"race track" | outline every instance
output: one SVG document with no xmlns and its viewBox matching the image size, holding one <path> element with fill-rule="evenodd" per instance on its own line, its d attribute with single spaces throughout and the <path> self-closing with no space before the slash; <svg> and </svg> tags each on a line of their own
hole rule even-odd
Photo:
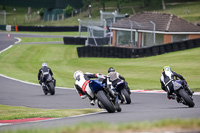
<svg viewBox="0 0 200 133">
<path fill-rule="evenodd" d="M 176 103 L 176 101 L 168 100 L 165 93 L 161 93 L 157 94 L 153 93 L 132 93 L 131 96 L 132 102 L 129 106 L 125 104 L 121 105 L 123 111 L 119 113 L 108 113 L 105 111 L 93 114 L 74 117 L 70 117 L 54 119 L 45 121 L 33 122 L 23 123 L 8 125 L 1 126 L 0 130 L 9 129 L 16 129 L 36 127 L 42 127 L 49 128 L 47 127 L 66 126 L 73 125 L 84 121 L 89 122 L 97 122 L 99 121 L 113 123 L 125 123 L 143 121 L 152 121 L 159 120 L 167 118 L 200 118 L 200 95 L 194 95 L 194 100 L 195 104 L 196 104 L 194 108 L 189 108 L 181 104 Z M 56 88 L 56 92 L 54 96 L 49 95 L 45 96 L 42 91 L 41 87 L 37 85 L 33 85 L 17 81 L 4 77 L 0 76 L 0 104 L 16 106 L 22 106 L 34 108 L 55 109 L 69 109 L 92 108 L 97 108 L 97 106 L 91 106 L 87 99 L 82 100 L 78 95 L 75 90 L 65 88 L 67 89 Z M 13 37 L 13 41 L 8 42 L 4 43 L 5 47 L 1 46 L 2 43 L 0 39 L 0 51 L 12 44 L 16 41 Z M 1 40 L 1 33 L 0 38 Z"/>
</svg>

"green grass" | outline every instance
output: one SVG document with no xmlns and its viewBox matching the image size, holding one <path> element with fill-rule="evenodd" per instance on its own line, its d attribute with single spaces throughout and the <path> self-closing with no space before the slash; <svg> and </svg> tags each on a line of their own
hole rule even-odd
<svg viewBox="0 0 200 133">
<path fill-rule="evenodd" d="M 20 43 L 24 43 L 27 42 L 25 43 L 30 42 L 52 42 L 59 41 L 63 41 L 63 38 L 36 38 L 24 37 L 20 37 L 21 41 Z"/>
<path fill-rule="evenodd" d="M 167 9 L 164 11 L 160 10 L 156 10 L 159 8 L 157 7 L 152 7 L 148 8 L 142 6 L 142 2 L 138 1 L 133 1 L 132 5 L 128 2 L 123 2 L 121 5 L 121 10 L 120 14 L 124 14 L 127 13 L 131 15 L 133 15 L 132 11 L 131 6 L 133 6 L 136 13 L 138 13 L 144 11 L 155 11 L 160 12 L 171 13 L 176 15 L 182 18 L 194 23 L 196 22 L 200 22 L 200 10 L 199 5 L 200 7 L 200 3 L 199 1 L 193 2 L 182 2 L 181 4 L 173 5 L 166 5 Z M 22 8 L 18 7 L 16 8 L 17 10 L 16 14 L 14 14 L 13 9 L 13 7 L 6 6 L 7 18 L 7 24 L 12 25 L 14 25 L 14 17 L 16 17 L 16 24 L 19 25 L 43 25 L 62 26 L 67 26 L 65 25 L 71 26 L 78 25 L 78 23 L 77 19 L 86 20 L 88 20 L 88 12 L 86 11 L 82 11 L 82 13 L 77 15 L 73 17 L 68 18 L 64 20 L 58 21 L 43 21 L 39 20 L 39 15 L 37 14 L 32 14 L 32 17 L 35 16 L 31 21 L 25 22 L 25 15 L 27 12 L 27 8 Z M 99 12 L 101 8 L 102 10 L 102 6 L 100 3 L 96 2 L 92 2 L 92 19 L 100 19 L 100 14 Z M 112 12 L 116 10 L 116 2 L 114 1 L 106 1 L 105 5 L 107 9 L 106 8 L 106 12 Z M 34 9 L 33 7 L 32 12 L 36 12 L 40 9 Z M 160 8 L 161 10 L 161 5 Z"/>
<path fill-rule="evenodd" d="M 15 32 L 15 31 L 11 33 L 15 33 L 30 34 L 38 34 L 41 35 L 39 34 L 44 35 L 55 35 L 70 36 L 79 36 L 79 32 L 29 32 L 21 31 Z M 81 36 L 87 36 L 87 33 L 85 32 L 81 32 Z"/>
<path fill-rule="evenodd" d="M 92 113 L 101 111 L 103 110 L 97 109 L 40 109 L 24 107 L 18 107 L 14 106 L 2 105 L 0 103 L 0 120 L 8 120 L 17 119 L 34 118 L 38 117 L 57 118 L 66 117 L 78 115 Z"/>
<path fill-rule="evenodd" d="M 200 22 L 200 2 L 195 2 L 187 3 L 188 2 L 180 4 L 174 5 L 168 5 L 166 10 L 164 11 L 162 11 L 160 12 L 171 13 L 180 17 L 190 22 Z"/>
<path fill-rule="evenodd" d="M 47 62 L 48 66 L 53 70 L 54 76 L 57 81 L 57 86 L 68 87 L 73 88 L 74 84 L 73 73 L 78 70 L 82 70 L 83 72 L 100 73 L 107 74 L 107 71 L 110 66 L 114 67 L 121 75 L 125 77 L 131 89 L 160 89 L 160 82 L 159 82 L 163 66 L 168 65 L 176 72 L 183 75 L 188 82 L 190 86 L 190 88 L 196 91 L 200 91 L 200 81 L 199 83 L 200 75 L 200 57 L 200 48 L 198 48 L 182 51 L 165 54 L 162 55 L 144 58 L 121 59 L 119 58 L 78 58 L 77 56 L 76 47 L 79 47 L 74 45 L 53 44 L 49 44 L 45 45 L 15 45 L 10 49 L 0 54 L 0 73 L 11 77 L 35 83 L 38 83 L 37 79 L 37 75 L 38 71 L 41 67 L 42 62 Z"/>
<path fill-rule="evenodd" d="M 30 129 L 10 130 L 4 131 L 1 133 L 47 133 L 45 132 L 52 133 L 100 133 L 126 133 L 145 132 L 171 132 L 169 131 L 178 132 L 191 132 L 200 131 L 200 119 L 168 119 L 164 120 L 160 120 L 155 122 L 134 122 L 122 124 L 113 124 L 100 122 L 86 123 L 88 122 L 81 123 L 71 126 L 62 127 L 54 128 L 40 128 L 38 129 L 34 128 Z"/>
</svg>

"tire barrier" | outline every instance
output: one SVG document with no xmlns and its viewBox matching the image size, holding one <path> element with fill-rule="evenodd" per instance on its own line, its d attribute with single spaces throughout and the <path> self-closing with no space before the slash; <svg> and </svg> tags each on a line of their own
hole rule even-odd
<svg viewBox="0 0 200 133">
<path fill-rule="evenodd" d="M 85 37 L 63 37 L 64 44 L 68 45 L 66 44 L 70 45 L 68 44 L 73 45 L 85 45 L 85 41 L 88 39 Z"/>
<path fill-rule="evenodd" d="M 64 44 L 77 45 L 85 45 L 85 43 L 87 39 L 87 37 L 63 37 Z M 89 42 L 88 40 L 88 45 L 92 45 L 95 46 L 97 45 L 95 44 L 97 43 L 98 47 L 100 45 L 108 45 L 110 38 L 106 37 L 98 37 L 100 38 L 95 38 L 96 41 L 97 42 L 95 43 L 94 38 L 88 38 Z"/>
<path fill-rule="evenodd" d="M 78 33 L 79 27 L 79 26 L 18 26 L 18 31 L 32 31 L 47 32 L 68 32 L 77 31 Z M 84 29 L 86 28 L 87 30 L 86 26 Z"/>
<path fill-rule="evenodd" d="M 113 58 L 131 58 L 132 53 L 132 49 L 128 48 L 113 47 L 95 46 L 85 46 L 83 47 L 77 47 L 78 57 L 96 57 Z"/>
<path fill-rule="evenodd" d="M 108 45 L 110 38 L 108 37 L 100 37 L 96 38 L 95 39 L 93 38 L 88 38 L 88 44 L 91 45 L 96 45 L 97 42 L 97 45 Z M 95 43 L 95 41 L 96 41 L 96 42 Z"/>
<path fill-rule="evenodd" d="M 166 44 L 153 46 L 144 48 L 129 48 L 119 47 L 101 46 L 91 46 L 77 47 L 78 57 L 94 57 L 113 58 L 136 58 L 153 56 L 162 54 L 172 52 L 183 50 L 200 47 L 200 38 L 198 39 L 188 40 L 184 41 Z"/>
</svg>

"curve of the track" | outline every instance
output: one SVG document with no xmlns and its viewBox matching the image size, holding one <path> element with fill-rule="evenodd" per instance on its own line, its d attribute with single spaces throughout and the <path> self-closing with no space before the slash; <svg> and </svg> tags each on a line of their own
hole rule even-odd
<svg viewBox="0 0 200 133">
<path fill-rule="evenodd" d="M 1 125 L 0 130 L 11 129 L 18 129 L 34 127 L 44 127 L 48 128 L 49 127 L 66 126 L 76 124 L 82 122 L 95 122 L 100 121 L 112 123 L 127 123 L 135 121 L 153 121 L 168 118 L 200 118 L 200 96 L 196 95 L 194 96 L 195 108 L 189 108 L 183 105 L 167 99 L 165 94 L 157 94 L 135 93 L 131 93 L 132 103 L 129 105 L 124 105 L 126 104 L 121 105 L 123 111 L 119 113 L 113 113 L 111 114 L 106 112 L 106 111 L 95 114 L 87 115 L 76 117 L 69 117 L 51 120 L 47 121 L 33 122 L 24 123 L 2 126 Z M 53 96 L 48 95 L 46 96 L 44 95 L 40 86 L 27 84 L 0 76 L 0 104 L 18 106 L 22 106 L 35 108 L 56 109 L 69 109 L 92 108 L 97 108 L 97 106 L 91 106 L 87 99 L 83 100 L 79 97 L 75 90 L 67 89 L 62 89 L 56 88 L 56 94 Z M 3 43 L 0 40 L 0 45 Z M 2 50 L 0 46 L 0 52 Z"/>
</svg>

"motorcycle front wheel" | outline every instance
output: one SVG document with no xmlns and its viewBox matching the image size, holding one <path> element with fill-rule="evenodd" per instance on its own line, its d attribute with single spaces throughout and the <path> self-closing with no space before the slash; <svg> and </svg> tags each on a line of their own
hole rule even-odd
<svg viewBox="0 0 200 133">
<path fill-rule="evenodd" d="M 184 89 L 181 89 L 178 91 L 180 95 L 188 106 L 190 107 L 194 107 L 195 104 L 194 103 L 192 98 L 186 93 Z"/>
</svg>

